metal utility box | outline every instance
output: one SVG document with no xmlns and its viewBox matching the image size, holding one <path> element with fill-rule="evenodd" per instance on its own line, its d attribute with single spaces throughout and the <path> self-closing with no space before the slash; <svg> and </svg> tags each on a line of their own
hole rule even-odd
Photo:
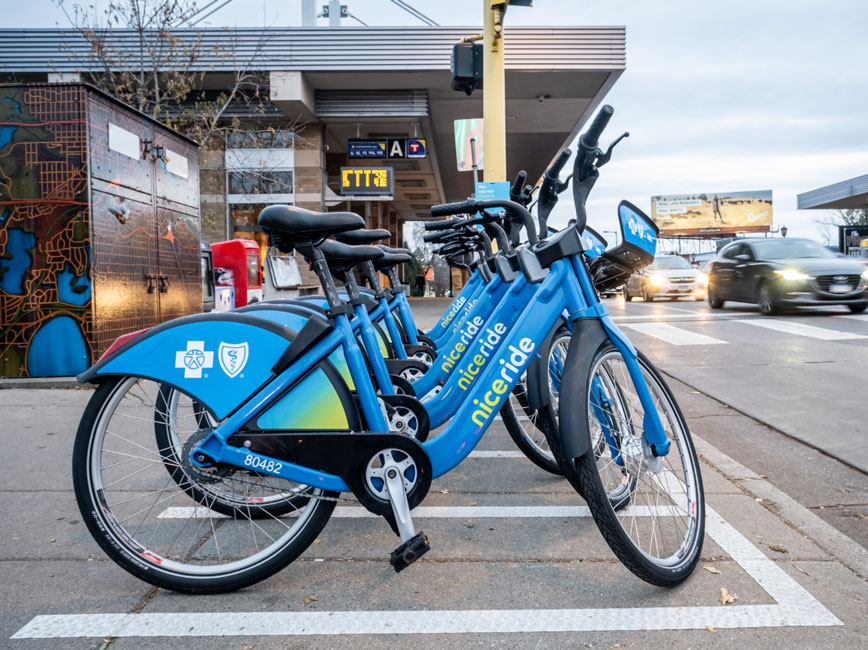
<svg viewBox="0 0 868 650">
<path fill-rule="evenodd" d="M 199 205 L 198 144 L 86 84 L 0 84 L 0 377 L 75 375 L 90 366 L 119 335 L 202 310 Z"/>
</svg>

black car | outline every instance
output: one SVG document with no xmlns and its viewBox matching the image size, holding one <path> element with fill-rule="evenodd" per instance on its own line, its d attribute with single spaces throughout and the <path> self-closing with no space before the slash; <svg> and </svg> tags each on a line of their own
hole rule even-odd
<svg viewBox="0 0 868 650">
<path fill-rule="evenodd" d="M 708 300 L 710 307 L 721 308 L 726 300 L 757 303 L 763 315 L 773 315 L 789 307 L 831 305 L 847 305 L 852 313 L 862 313 L 868 306 L 868 271 L 859 261 L 839 257 L 810 239 L 739 239 L 722 248 L 711 264 L 709 275 Z"/>
</svg>

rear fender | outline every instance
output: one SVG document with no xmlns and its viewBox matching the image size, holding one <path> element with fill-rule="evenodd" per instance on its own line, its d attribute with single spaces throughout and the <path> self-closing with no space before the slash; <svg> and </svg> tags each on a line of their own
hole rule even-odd
<svg viewBox="0 0 868 650">
<path fill-rule="evenodd" d="M 153 328 L 133 339 L 77 377 L 80 382 L 98 381 L 109 376 L 136 376 L 173 386 L 201 402 L 219 419 L 224 418 L 273 377 L 275 367 L 289 347 L 295 332 L 281 324 L 251 315 L 231 312 L 218 313 L 213 312 L 176 319 Z"/>
<path fill-rule="evenodd" d="M 572 322 L 573 332 L 562 378 L 558 417 L 560 446 L 565 461 L 577 458 L 587 453 L 590 447 L 590 433 L 588 423 L 588 373 L 598 349 L 609 337 L 600 320 L 593 318 L 583 318 Z"/>
</svg>

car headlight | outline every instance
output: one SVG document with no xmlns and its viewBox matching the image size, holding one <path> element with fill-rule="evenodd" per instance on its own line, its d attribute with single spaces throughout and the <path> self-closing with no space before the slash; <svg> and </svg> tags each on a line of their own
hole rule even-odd
<svg viewBox="0 0 868 650">
<path fill-rule="evenodd" d="M 704 286 L 707 286 L 709 281 L 708 275 L 705 273 L 700 273 L 698 277 L 698 282 Z"/>
<path fill-rule="evenodd" d="M 861 277 L 864 282 L 868 282 L 868 269 L 867 269 L 862 272 Z"/>
<path fill-rule="evenodd" d="M 810 276 L 806 274 L 800 272 L 794 269 L 786 269 L 781 271 L 776 271 L 776 274 L 784 280 L 793 281 L 806 280 L 810 278 Z"/>
<path fill-rule="evenodd" d="M 649 278 L 650 283 L 655 287 L 659 287 L 663 285 L 666 279 L 663 275 L 659 274 L 652 274 Z"/>
</svg>

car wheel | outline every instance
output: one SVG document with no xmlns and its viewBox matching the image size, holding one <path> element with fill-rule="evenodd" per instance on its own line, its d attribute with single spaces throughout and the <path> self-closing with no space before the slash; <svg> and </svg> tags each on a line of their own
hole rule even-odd
<svg viewBox="0 0 868 650">
<path fill-rule="evenodd" d="M 654 298 L 650 291 L 649 291 L 647 287 L 642 289 L 642 294 L 643 300 L 646 302 L 654 302 Z"/>
<path fill-rule="evenodd" d="M 623 289 L 623 297 L 626 303 L 627 302 L 631 302 L 633 298 L 633 297 L 630 293 L 626 285 L 625 285 Z"/>
<path fill-rule="evenodd" d="M 714 309 L 718 309 L 723 308 L 724 302 L 713 289 L 709 285 L 707 293 L 707 298 L 710 308 Z"/>
<path fill-rule="evenodd" d="M 864 312 L 868 308 L 868 304 L 858 304 L 854 305 L 848 305 L 848 307 L 851 312 L 856 314 Z"/>
<path fill-rule="evenodd" d="M 767 282 L 760 285 L 758 302 L 761 313 L 766 316 L 770 316 L 778 314 L 780 312 L 780 308 L 772 292 L 771 286 Z"/>
</svg>

